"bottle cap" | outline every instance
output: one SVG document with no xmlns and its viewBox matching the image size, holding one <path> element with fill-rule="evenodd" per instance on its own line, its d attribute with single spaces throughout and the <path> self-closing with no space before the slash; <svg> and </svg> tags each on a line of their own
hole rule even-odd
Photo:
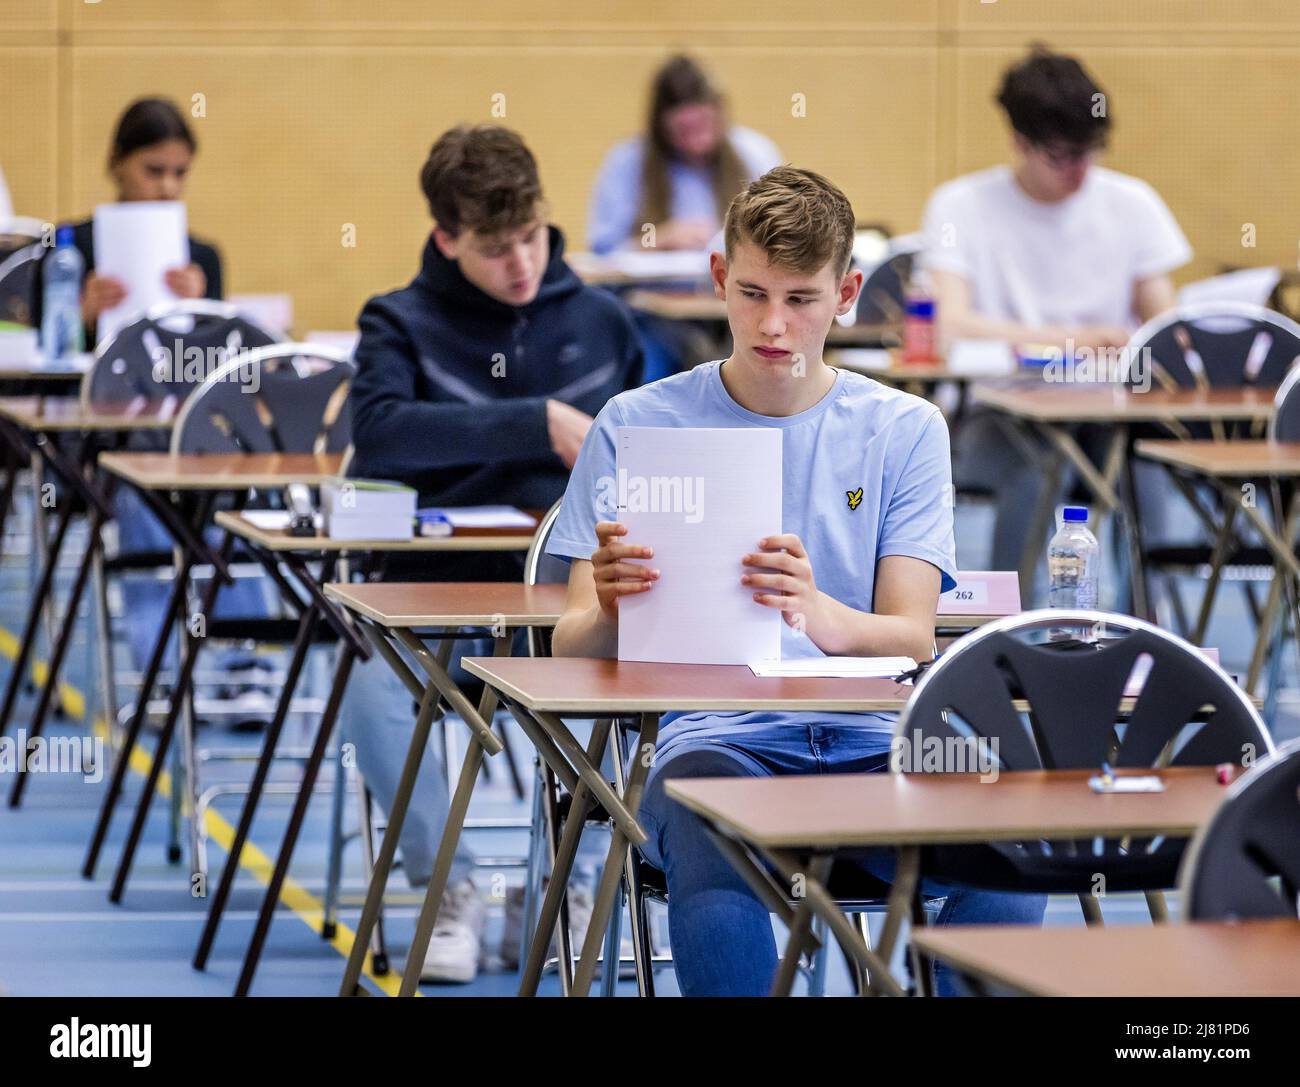
<svg viewBox="0 0 1300 1087">
<path fill-rule="evenodd" d="M 1066 506 L 1063 512 L 1063 520 L 1067 523 L 1087 522 L 1088 518 L 1088 511 L 1087 507 L 1077 506 Z"/>
<path fill-rule="evenodd" d="M 69 246 L 73 245 L 73 227 L 70 225 L 62 225 L 57 228 L 55 238 L 56 246 Z"/>
<path fill-rule="evenodd" d="M 933 299 L 927 298 L 913 298 L 906 301 L 905 308 L 907 316 L 928 319 L 934 318 L 935 313 L 935 304 Z"/>
</svg>

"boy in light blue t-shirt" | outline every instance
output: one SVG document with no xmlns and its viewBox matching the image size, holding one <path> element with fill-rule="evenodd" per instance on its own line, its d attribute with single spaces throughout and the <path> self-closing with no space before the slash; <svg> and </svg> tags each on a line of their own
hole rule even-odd
<svg viewBox="0 0 1300 1087">
<path fill-rule="evenodd" d="M 940 411 L 928 402 L 825 364 L 821 356 L 832 319 L 852 308 L 863 276 L 848 269 L 855 219 L 845 196 L 821 176 L 782 166 L 751 183 L 731 204 L 725 224 L 726 255 L 712 254 L 712 277 L 717 295 L 725 300 L 735 348 L 730 357 L 613 397 L 597 416 L 574 467 L 547 551 L 571 560 L 568 602 L 552 639 L 555 655 L 613 657 L 617 652 L 617 600 L 654 589 L 653 540 L 630 540 L 608 506 L 608 481 L 616 476 L 614 435 L 618 426 L 777 427 L 783 429 L 782 530 L 737 559 L 737 577 L 763 606 L 779 609 L 784 617 L 782 656 L 881 655 L 931 656 L 938 595 L 955 584 L 948 431 Z M 687 995 L 759 995 L 769 991 L 776 965 L 776 943 L 767 909 L 711 842 L 700 820 L 664 794 L 669 778 L 870 771 L 887 768 L 892 719 L 879 714 L 742 712 L 665 715 L 640 817 L 650 837 L 642 852 L 668 879 L 670 932 L 678 980 Z M 939 922 L 1039 922 L 1045 898 L 954 888 L 928 888 L 948 896 Z M 882 856 L 867 863 L 887 879 L 890 858 Z M 952 991 L 951 977 L 941 970 L 935 977 L 939 992 Z"/>
</svg>

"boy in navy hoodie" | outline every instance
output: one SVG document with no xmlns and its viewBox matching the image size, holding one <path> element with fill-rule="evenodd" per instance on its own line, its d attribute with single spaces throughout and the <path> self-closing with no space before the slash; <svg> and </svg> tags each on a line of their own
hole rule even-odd
<svg viewBox="0 0 1300 1087">
<path fill-rule="evenodd" d="M 563 260 L 563 235 L 548 222 L 535 159 L 518 134 L 497 125 L 455 127 L 436 140 L 420 176 L 435 226 L 425 244 L 420 271 L 407 287 L 371 299 L 362 310 L 352 397 L 356 476 L 400 481 L 418 489 L 420 506 L 458 506 L 500 503 L 543 510 L 559 499 L 593 418 L 609 398 L 640 383 L 642 352 L 630 316 L 612 295 L 585 286 Z M 341 713 L 342 739 L 355 745 L 357 762 L 367 784 L 386 811 L 392 801 L 414 720 L 411 698 L 383 661 L 375 660 L 355 668 Z M 484 907 L 470 879 L 473 856 L 461 845 L 425 962 L 424 980 L 469 982 L 477 973 Z M 427 882 L 446 819 L 448 795 L 445 771 L 433 750 L 426 754 L 400 839 L 404 869 L 413 886 Z M 522 574 L 522 555 L 506 553 L 403 556 L 386 567 L 388 580 L 518 580 Z"/>
</svg>

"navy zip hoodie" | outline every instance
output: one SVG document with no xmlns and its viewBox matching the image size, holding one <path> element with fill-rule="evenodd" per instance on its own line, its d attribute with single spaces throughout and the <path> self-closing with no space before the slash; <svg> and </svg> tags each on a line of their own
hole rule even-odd
<svg viewBox="0 0 1300 1087">
<path fill-rule="evenodd" d="M 563 495 L 569 472 L 550 446 L 545 403 L 549 398 L 562 401 L 594 417 L 609 398 L 640 383 L 643 363 L 640 343 L 629 313 L 611 294 L 585 286 L 563 260 L 563 235 L 549 226 L 550 255 L 537 297 L 525 307 L 514 307 L 494 299 L 466 280 L 457 263 L 442 256 L 431 236 L 424 247 L 421 271 L 407 287 L 370 299 L 358 318 L 361 336 L 354 356 L 359 370 L 352 387 L 354 476 L 397 480 L 418 489 L 420 506 L 455 506 L 499 503 L 544 510 Z M 421 564 L 424 576 L 514 577 L 518 561 L 503 565 L 484 555 L 465 562 L 443 562 L 443 556 Z"/>
</svg>

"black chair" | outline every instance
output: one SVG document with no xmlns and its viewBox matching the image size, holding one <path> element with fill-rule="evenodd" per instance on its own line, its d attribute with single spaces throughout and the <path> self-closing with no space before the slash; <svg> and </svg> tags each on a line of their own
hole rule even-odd
<svg viewBox="0 0 1300 1087">
<path fill-rule="evenodd" d="M 932 737 L 954 745 L 978 745 L 1002 770 L 1125 768 L 1247 763 L 1273 750 L 1269 734 L 1251 702 L 1224 671 L 1189 644 L 1143 620 L 1103 612 L 1039 610 L 992 623 L 958 640 L 923 677 L 898 722 L 895 740 L 901 750 L 916 750 Z M 1099 874 L 1108 892 L 1145 891 L 1154 917 L 1163 917 L 1163 900 L 1155 893 L 1174 886 L 1185 840 L 1159 839 L 1148 841 L 1039 841 L 933 849 L 923 857 L 927 876 L 991 890 L 1077 894 L 1090 924 L 1101 919 L 1095 893 Z M 1125 707 L 1125 693 L 1140 667 L 1150 668 L 1140 690 Z M 1061 632 L 1083 632 L 1084 638 L 1052 639 Z M 904 760 L 899 772 L 917 771 Z"/>
<path fill-rule="evenodd" d="M 45 248 L 39 243 L 26 245 L 5 255 L 0 263 L 0 321 L 11 322 L 31 328 L 35 322 L 32 304 L 36 280 L 36 273 Z"/>
<path fill-rule="evenodd" d="M 1222 302 L 1177 307 L 1157 317 L 1136 331 L 1125 349 L 1129 383 L 1169 388 L 1207 388 L 1272 387 L 1280 384 L 1300 356 L 1300 325 L 1285 316 L 1254 304 Z M 1160 575 L 1181 632 L 1195 637 L 1199 632 L 1190 628 L 1176 578 L 1194 575 L 1211 561 L 1212 545 L 1205 540 L 1167 542 L 1143 549 L 1145 568 Z M 1252 572 L 1271 566 L 1264 548 L 1247 544 L 1235 548 L 1224 563 L 1232 580 L 1239 583 L 1255 616 L 1261 611 L 1254 595 Z M 1257 431 L 1215 423 L 1178 424 L 1172 428 L 1178 437 L 1223 439 L 1240 432 L 1255 435 Z M 1205 521 L 1201 506 L 1218 507 L 1218 496 L 1194 484 L 1180 484 L 1188 500 Z M 1140 428 L 1156 436 L 1167 436 L 1158 428 Z"/>
<path fill-rule="evenodd" d="M 1300 890 L 1300 742 L 1292 742 L 1262 761 L 1231 785 L 1221 806 L 1193 840 L 1187 852 L 1180 882 L 1183 913 L 1187 921 L 1282 917 L 1296 917 Z"/>
<path fill-rule="evenodd" d="M 912 274 L 913 265 L 922 248 L 920 235 L 907 235 L 890 240 L 888 253 L 883 261 L 867 272 L 857 306 L 855 324 L 902 326 L 904 320 L 906 288 Z"/>
</svg>

